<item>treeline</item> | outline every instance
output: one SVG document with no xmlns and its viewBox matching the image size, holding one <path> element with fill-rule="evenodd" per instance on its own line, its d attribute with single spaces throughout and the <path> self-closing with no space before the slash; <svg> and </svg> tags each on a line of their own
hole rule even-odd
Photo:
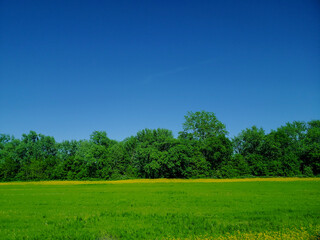
<svg viewBox="0 0 320 240">
<path fill-rule="evenodd" d="M 315 176 L 320 175 L 320 119 L 308 122 L 292 122 L 278 128 L 266 134 L 264 130 L 255 126 L 244 130 L 237 136 L 232 139 L 228 139 L 225 125 L 219 121 L 213 113 L 203 111 L 201 112 L 189 112 L 185 117 L 185 122 L 179 136 L 175 138 L 170 130 L 164 129 L 146 129 L 139 131 L 136 135 L 119 142 L 108 138 L 105 131 L 94 131 L 88 140 L 56 142 L 54 138 L 31 131 L 27 134 L 23 134 L 21 139 L 17 139 L 10 135 L 0 134 L 0 181 L 35 180 L 112 179 L 143 178 L 198 178 L 202 177 L 223 178 L 261 176 Z"/>
</svg>

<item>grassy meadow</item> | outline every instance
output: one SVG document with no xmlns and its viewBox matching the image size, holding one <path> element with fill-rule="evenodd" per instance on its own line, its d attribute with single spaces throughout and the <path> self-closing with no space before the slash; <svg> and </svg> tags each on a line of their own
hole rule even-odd
<svg viewBox="0 0 320 240">
<path fill-rule="evenodd" d="M 124 239 L 302 239 L 320 239 L 320 178 L 305 179 L 291 178 L 276 178 L 274 179 L 236 179 L 215 180 L 211 179 L 189 180 L 171 180 L 165 179 L 153 180 L 101 181 L 94 182 L 84 181 L 65 181 L 0 183 L 0 239 Z"/>
</svg>

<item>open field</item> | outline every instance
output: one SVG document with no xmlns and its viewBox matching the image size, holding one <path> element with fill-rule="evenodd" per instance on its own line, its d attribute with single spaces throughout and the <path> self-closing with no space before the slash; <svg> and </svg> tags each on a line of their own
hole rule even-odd
<svg viewBox="0 0 320 240">
<path fill-rule="evenodd" d="M 189 180 L 170 180 L 166 179 L 152 180 L 134 180 L 107 182 L 101 181 L 95 182 L 77 181 L 0 183 L 0 239 L 177 239 L 313 239 L 319 238 L 320 224 L 320 178 L 307 179 L 287 178 L 269 179 L 235 179 L 217 180 L 211 179 Z"/>
<path fill-rule="evenodd" d="M 307 178 L 289 177 L 283 178 L 280 177 L 276 178 L 253 178 L 231 179 L 164 179 L 166 178 L 158 179 L 131 179 L 127 180 L 99 181 L 44 181 L 22 182 L 0 182 L 0 186 L 3 185 L 82 185 L 95 184 L 93 185 L 100 184 L 119 184 L 142 183 L 216 183 L 239 182 L 280 182 L 303 181 L 308 181 L 306 182 L 315 181 L 320 182 L 320 178 Z"/>
</svg>

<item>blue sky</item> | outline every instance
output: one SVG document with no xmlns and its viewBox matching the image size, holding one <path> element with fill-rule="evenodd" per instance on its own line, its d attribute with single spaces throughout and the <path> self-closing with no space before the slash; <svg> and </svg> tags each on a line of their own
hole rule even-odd
<svg viewBox="0 0 320 240">
<path fill-rule="evenodd" d="M 64 1 L 60 0 L 30 1 L 0 0 L 0 132 L 10 134 L 20 138 L 22 134 L 34 130 L 43 134 L 53 136 L 59 141 L 70 139 L 88 139 L 93 130 L 105 130 L 110 138 L 121 140 L 145 128 L 166 128 L 172 130 L 176 136 L 182 129 L 185 114 L 189 111 L 203 110 L 215 113 L 218 119 L 226 125 L 231 137 L 238 134 L 243 129 L 256 125 L 268 131 L 288 122 L 320 119 L 320 3 L 316 0 L 287 1 L 280 0 L 258 1 L 203 0 L 199 1 L 152 1 L 146 0 L 136 1 Z"/>
</svg>

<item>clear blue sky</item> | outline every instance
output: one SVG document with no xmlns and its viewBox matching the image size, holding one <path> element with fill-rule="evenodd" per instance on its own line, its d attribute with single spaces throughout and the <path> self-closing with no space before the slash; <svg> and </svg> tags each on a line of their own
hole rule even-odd
<svg viewBox="0 0 320 240">
<path fill-rule="evenodd" d="M 256 125 L 268 131 L 288 122 L 320 119 L 320 2 L 316 0 L 305 0 L 231 1 L 227 0 L 159 1 L 142 0 L 97 1 L 48 0 L 30 1 L 0 0 L 0 133 L 13 134 L 16 138 L 32 130 L 55 137 L 57 141 L 72 139 L 88 139 L 93 130 L 105 130 L 112 139 L 121 140 L 144 128 L 166 128 L 172 130 L 176 136 L 181 129 L 185 114 L 189 111 L 205 110 L 215 113 L 218 119 L 226 125 L 231 137 L 237 134 L 243 129 Z"/>
</svg>

